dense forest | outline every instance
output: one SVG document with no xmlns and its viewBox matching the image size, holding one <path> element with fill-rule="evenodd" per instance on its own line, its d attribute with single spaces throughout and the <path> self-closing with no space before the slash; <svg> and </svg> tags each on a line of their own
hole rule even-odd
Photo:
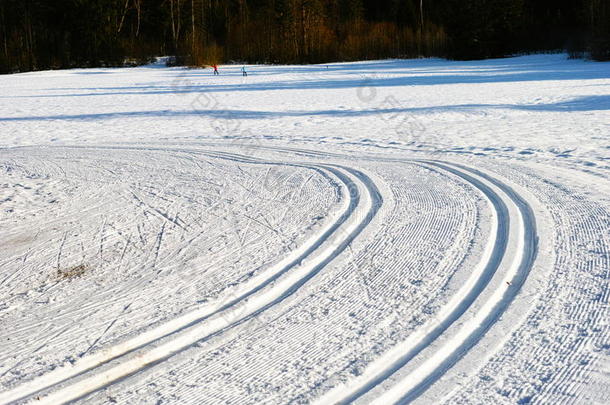
<svg viewBox="0 0 610 405">
<path fill-rule="evenodd" d="M 439 56 L 457 59 L 470 59 L 500 57 L 512 54 L 550 50 L 568 50 L 572 56 L 584 56 L 599 60 L 610 60 L 610 1 L 606 0 L 0 0 L 0 73 L 81 66 L 113 66 L 142 63 L 157 55 L 176 55 L 177 63 L 196 65 L 233 61 L 256 63 L 308 63 L 393 57 Z"/>
</svg>

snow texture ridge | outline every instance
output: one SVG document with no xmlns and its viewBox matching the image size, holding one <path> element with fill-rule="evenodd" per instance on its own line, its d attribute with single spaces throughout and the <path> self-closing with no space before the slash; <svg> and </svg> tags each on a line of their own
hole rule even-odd
<svg viewBox="0 0 610 405">
<path fill-rule="evenodd" d="M 610 403 L 610 65 L 567 59 L 565 55 L 534 55 L 489 61 L 453 62 L 436 59 L 374 61 L 304 66 L 248 66 L 248 77 L 241 76 L 241 66 L 220 66 L 216 77 L 209 70 L 155 67 L 52 71 L 0 76 L 0 403 L 177 403 L 283 404 L 287 403 L 602 404 Z"/>
</svg>

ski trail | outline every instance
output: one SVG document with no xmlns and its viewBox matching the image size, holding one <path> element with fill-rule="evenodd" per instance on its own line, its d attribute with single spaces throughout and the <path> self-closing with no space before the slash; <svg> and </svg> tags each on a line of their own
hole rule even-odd
<svg viewBox="0 0 610 405">
<path fill-rule="evenodd" d="M 162 361 L 195 343 L 245 321 L 288 297 L 342 252 L 373 218 L 383 201 L 377 188 L 367 176 L 356 170 L 345 167 L 319 164 L 311 167 L 335 175 L 347 191 L 341 208 L 317 236 L 291 253 L 271 269 L 252 279 L 244 286 L 231 294 L 230 301 L 212 304 L 175 319 L 127 341 L 82 358 L 73 364 L 68 364 L 1 394 L 0 403 L 4 404 L 25 399 L 33 395 L 51 389 L 47 395 L 37 397 L 36 403 L 55 404 L 69 402 Z M 237 155 L 226 155 L 225 158 L 242 159 Z M 63 384 L 56 391 L 51 390 L 59 384 Z M 107 368 L 101 371 L 100 367 L 107 364 Z M 76 377 L 76 381 L 68 381 Z"/>
<path fill-rule="evenodd" d="M 491 233 L 480 263 L 463 286 L 441 310 L 436 318 L 429 321 L 406 340 L 400 343 L 372 363 L 361 376 L 331 390 L 315 402 L 319 404 L 338 403 L 343 404 L 355 401 L 387 379 L 427 348 L 434 347 L 434 342 L 458 321 L 462 321 L 458 332 L 449 335 L 430 357 L 374 400 L 374 404 L 383 404 L 412 401 L 435 381 L 481 338 L 491 325 L 498 319 L 515 297 L 528 274 L 536 255 L 536 230 L 535 219 L 529 205 L 509 187 L 488 175 L 465 167 L 437 161 L 420 161 L 419 163 L 438 168 L 458 176 L 480 190 L 492 207 Z M 491 279 L 498 272 L 502 273 L 506 283 L 494 292 L 483 304 L 472 305 L 488 286 Z M 474 314 L 465 316 L 472 308 L 476 308 Z"/>
</svg>

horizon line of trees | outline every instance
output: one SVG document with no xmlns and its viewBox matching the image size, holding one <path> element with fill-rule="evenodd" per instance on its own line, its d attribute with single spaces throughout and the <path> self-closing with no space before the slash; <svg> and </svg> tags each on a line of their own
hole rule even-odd
<svg viewBox="0 0 610 405">
<path fill-rule="evenodd" d="M 0 73 L 75 67 L 118 66 L 144 63 L 159 55 L 173 55 L 178 64 L 199 66 L 230 61 L 254 63 L 314 63 L 371 59 L 438 56 L 453 59 L 478 59 L 508 56 L 513 54 L 566 49 L 574 57 L 590 57 L 596 60 L 610 60 L 610 2 L 606 0 L 0 0 Z"/>
</svg>

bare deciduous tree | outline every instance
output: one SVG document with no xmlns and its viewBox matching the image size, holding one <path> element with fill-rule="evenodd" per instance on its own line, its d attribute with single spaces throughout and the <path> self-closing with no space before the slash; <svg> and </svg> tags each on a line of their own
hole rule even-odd
<svg viewBox="0 0 610 405">
<path fill-rule="evenodd" d="M 172 31 L 172 35 L 174 46 L 175 51 L 177 51 L 181 28 L 181 4 L 182 0 L 169 0 L 170 6 L 170 15 Z"/>
</svg>

